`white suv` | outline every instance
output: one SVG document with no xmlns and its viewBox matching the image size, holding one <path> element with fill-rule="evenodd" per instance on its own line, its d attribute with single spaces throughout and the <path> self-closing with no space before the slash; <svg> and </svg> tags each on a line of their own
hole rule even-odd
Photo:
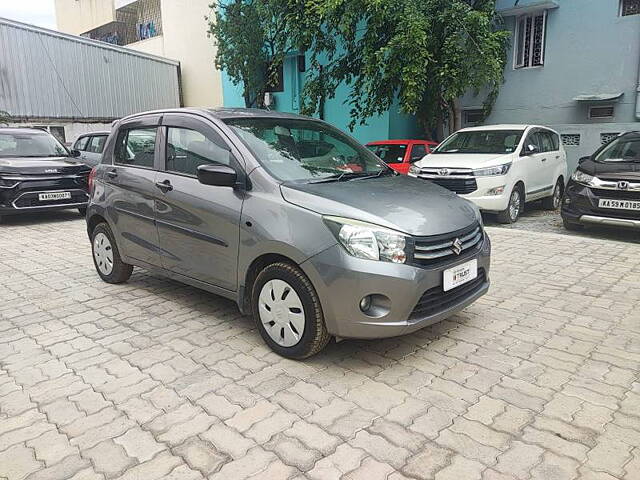
<svg viewBox="0 0 640 480">
<path fill-rule="evenodd" d="M 412 165 L 408 175 L 429 180 L 451 190 L 472 201 L 483 211 L 496 213 L 501 223 L 517 222 L 526 202 L 542 199 L 543 208 L 553 210 L 559 208 L 567 177 L 567 167 L 566 154 L 557 132 L 542 126 L 520 125 L 494 125 L 462 129 L 447 138 L 430 154 Z"/>
</svg>

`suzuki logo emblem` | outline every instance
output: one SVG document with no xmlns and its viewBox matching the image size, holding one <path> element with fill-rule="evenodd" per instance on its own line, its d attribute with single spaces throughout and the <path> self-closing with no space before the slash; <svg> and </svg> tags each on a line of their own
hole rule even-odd
<svg viewBox="0 0 640 480">
<path fill-rule="evenodd" d="M 460 255 L 462 251 L 463 247 L 462 241 L 458 238 L 456 238 L 453 242 L 451 249 L 456 255 Z"/>
<path fill-rule="evenodd" d="M 451 171 L 447 168 L 442 168 L 438 170 L 438 175 L 441 176 L 448 176 L 450 172 Z"/>
<path fill-rule="evenodd" d="M 617 185 L 618 189 L 621 190 L 627 190 L 629 187 L 629 182 L 627 181 L 619 181 Z"/>
</svg>

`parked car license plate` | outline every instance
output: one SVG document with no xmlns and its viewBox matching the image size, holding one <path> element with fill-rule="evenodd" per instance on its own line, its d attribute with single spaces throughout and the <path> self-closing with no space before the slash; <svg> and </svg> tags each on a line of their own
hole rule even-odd
<svg viewBox="0 0 640 480">
<path fill-rule="evenodd" d="M 477 259 L 474 259 L 444 271 L 443 286 L 444 291 L 448 291 L 459 286 L 469 282 L 476 278 L 477 278 Z"/>
<path fill-rule="evenodd" d="M 640 200 L 636 201 L 632 200 L 626 200 L 604 199 L 599 199 L 599 208 L 619 209 L 624 210 L 640 211 Z"/>
<path fill-rule="evenodd" d="M 51 201 L 56 200 L 71 199 L 71 192 L 53 192 L 49 193 L 41 193 L 38 195 L 39 201 Z"/>
</svg>

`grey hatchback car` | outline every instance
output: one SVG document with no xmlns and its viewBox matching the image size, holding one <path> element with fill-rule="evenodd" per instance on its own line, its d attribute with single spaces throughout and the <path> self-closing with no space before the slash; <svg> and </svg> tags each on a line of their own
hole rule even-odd
<svg viewBox="0 0 640 480">
<path fill-rule="evenodd" d="M 470 202 L 437 185 L 396 174 L 366 148 L 328 123 L 298 115 L 245 109 L 177 109 L 136 114 L 117 121 L 108 139 L 101 164 L 92 169 L 87 224 L 97 274 L 108 283 L 127 282 L 135 265 L 234 300 L 243 313 L 251 313 L 265 342 L 278 354 L 291 358 L 304 358 L 319 352 L 332 337 L 369 339 L 403 335 L 439 321 L 464 308 L 486 293 L 489 287 L 490 243 L 477 208 Z"/>
</svg>

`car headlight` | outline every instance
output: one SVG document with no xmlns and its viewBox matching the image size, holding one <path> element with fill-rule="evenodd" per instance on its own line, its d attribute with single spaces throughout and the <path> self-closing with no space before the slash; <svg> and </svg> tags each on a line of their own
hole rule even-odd
<svg viewBox="0 0 640 480">
<path fill-rule="evenodd" d="M 476 169 L 473 170 L 473 174 L 478 177 L 485 176 L 495 176 L 506 175 L 511 167 L 511 163 L 507 163 L 502 165 L 491 167 Z"/>
<path fill-rule="evenodd" d="M 571 177 L 571 179 L 578 183 L 589 186 L 590 185 L 591 185 L 595 177 L 584 172 L 580 170 L 576 170 Z"/>
<path fill-rule="evenodd" d="M 347 251 L 351 255 L 358 258 L 396 263 L 406 263 L 406 236 L 398 232 L 375 225 L 347 218 L 327 216 L 323 218 L 325 222 L 340 243 Z"/>
<path fill-rule="evenodd" d="M 421 168 L 415 165 L 411 165 L 408 171 L 408 175 L 411 176 L 416 177 L 420 174 L 421 170 Z"/>
</svg>

